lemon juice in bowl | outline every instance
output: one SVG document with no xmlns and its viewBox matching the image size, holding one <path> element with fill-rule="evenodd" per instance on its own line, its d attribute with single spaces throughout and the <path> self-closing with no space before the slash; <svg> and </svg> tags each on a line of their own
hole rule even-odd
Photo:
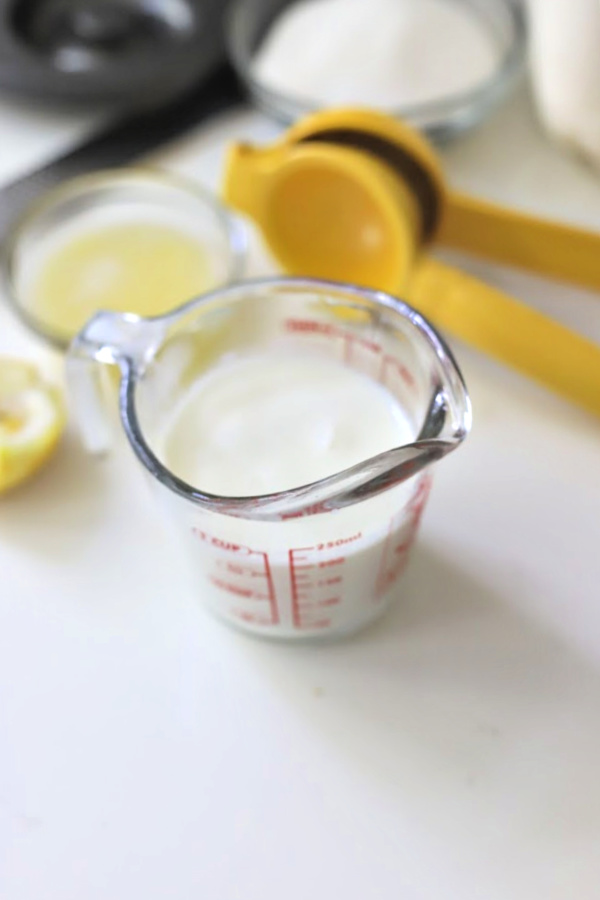
<svg viewBox="0 0 600 900">
<path fill-rule="evenodd" d="M 218 201 L 192 183 L 167 173 L 133 168 L 102 172 L 75 178 L 52 190 L 26 212 L 8 237 L 2 255 L 5 294 L 28 325 L 46 339 L 63 349 L 97 310 L 123 311 L 148 317 L 164 314 L 170 309 L 213 288 L 235 279 L 240 276 L 246 244 L 242 230 Z"/>
<path fill-rule="evenodd" d="M 34 315 L 51 324 L 56 332 L 68 336 L 75 330 L 79 330 L 98 309 L 122 310 L 126 299 L 127 311 L 148 316 L 158 315 L 166 311 L 173 300 L 182 301 L 205 291 L 212 283 L 210 260 L 206 251 L 194 235 L 173 224 L 133 219 L 116 224 L 90 225 L 85 231 L 61 236 L 44 254 L 25 281 L 24 294 L 28 306 Z"/>
</svg>

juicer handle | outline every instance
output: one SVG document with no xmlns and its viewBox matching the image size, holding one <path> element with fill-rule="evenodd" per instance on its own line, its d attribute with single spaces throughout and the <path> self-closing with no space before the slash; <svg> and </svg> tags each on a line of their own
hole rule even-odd
<svg viewBox="0 0 600 900">
<path fill-rule="evenodd" d="M 461 193 L 449 193 L 436 238 L 440 244 L 490 259 L 500 263 L 523 268 L 546 277 L 567 281 L 600 292 L 600 234 L 589 230 L 546 220 L 508 209 Z"/>
<path fill-rule="evenodd" d="M 273 167 L 271 156 L 262 153 L 252 146 L 242 142 L 234 142 L 228 149 L 226 157 L 222 188 L 223 200 L 227 205 L 261 223 L 267 187 L 270 180 Z"/>
<path fill-rule="evenodd" d="M 427 257 L 419 265 L 411 281 L 407 299 L 434 324 L 484 352 L 530 376 L 596 415 L 600 415 L 600 346 L 588 340 L 524 304 L 462 272 Z"/>
</svg>

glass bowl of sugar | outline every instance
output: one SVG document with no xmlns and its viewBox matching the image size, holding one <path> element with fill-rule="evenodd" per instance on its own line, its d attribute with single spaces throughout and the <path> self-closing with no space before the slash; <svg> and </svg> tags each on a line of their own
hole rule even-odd
<svg viewBox="0 0 600 900">
<path fill-rule="evenodd" d="M 319 108 L 339 106 L 364 106 L 395 114 L 440 143 L 475 126 L 487 117 L 509 90 L 521 70 L 525 55 L 526 31 L 522 9 L 517 0 L 291 0 L 234 0 L 229 16 L 227 34 L 230 58 L 258 106 L 285 124 Z"/>
</svg>

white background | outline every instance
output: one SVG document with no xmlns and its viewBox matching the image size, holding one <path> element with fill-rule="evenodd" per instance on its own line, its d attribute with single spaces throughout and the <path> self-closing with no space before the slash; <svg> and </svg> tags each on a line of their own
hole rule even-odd
<svg viewBox="0 0 600 900">
<path fill-rule="evenodd" d="M 0 896 L 4 900 L 323 900 L 573 900 L 596 900 L 600 890 L 600 541 L 600 423 L 516 374 L 454 342 L 474 402 L 475 430 L 465 446 L 439 466 L 420 541 L 393 612 L 353 641 L 317 649 L 270 645 L 236 634 L 210 619 L 187 593 L 133 457 L 122 443 L 102 462 L 87 459 L 70 433 L 48 468 L 31 484 L 0 501 Z M 536 128 L 526 96 L 516 96 L 485 128 L 445 152 L 451 183 L 518 206 L 600 228 L 600 178 L 546 143 Z M 38 116 L 6 105 L 0 107 L 0 173 L 8 180 L 51 156 L 92 123 L 66 114 Z M 239 111 L 187 136 L 159 161 L 216 188 L 225 141 L 234 135 L 266 141 L 277 129 L 256 113 Z M 476 263 L 471 268 L 600 340 L 600 299 Z M 1 308 L 0 351 L 22 350 L 56 371 L 61 365 Z M 256 254 L 250 271 L 264 271 L 265 261 Z"/>
</svg>

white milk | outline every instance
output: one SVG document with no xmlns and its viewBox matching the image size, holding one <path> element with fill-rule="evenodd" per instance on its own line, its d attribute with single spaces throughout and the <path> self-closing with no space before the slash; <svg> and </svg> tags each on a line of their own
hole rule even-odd
<svg viewBox="0 0 600 900">
<path fill-rule="evenodd" d="M 283 491 L 323 479 L 380 453 L 411 441 L 413 430 L 398 402 L 386 388 L 363 374 L 333 359 L 317 356 L 273 353 L 239 358 L 217 367 L 197 381 L 178 406 L 169 424 L 164 449 L 169 468 L 185 481 L 210 493 L 233 496 L 248 496 Z"/>
<path fill-rule="evenodd" d="M 274 21 L 252 62 L 252 73 L 258 81 L 274 91 L 325 106 L 352 104 L 386 109 L 432 102 L 475 89 L 493 75 L 499 64 L 499 50 L 482 16 L 474 15 L 467 5 L 446 0 L 300 0 L 284 8 Z"/>
<path fill-rule="evenodd" d="M 279 351 L 232 359 L 218 366 L 196 381 L 175 407 L 163 433 L 160 456 L 172 473 L 204 492 L 225 496 L 247 496 L 282 491 L 319 480 L 414 439 L 414 429 L 395 398 L 384 386 L 334 359 Z M 257 522 L 200 511 L 187 528 L 193 567 L 201 596 L 221 616 L 263 634 L 297 637 L 353 631 L 384 609 L 391 588 L 404 568 L 428 491 L 427 478 L 418 477 L 376 497 L 341 510 L 275 522 Z"/>
</svg>

